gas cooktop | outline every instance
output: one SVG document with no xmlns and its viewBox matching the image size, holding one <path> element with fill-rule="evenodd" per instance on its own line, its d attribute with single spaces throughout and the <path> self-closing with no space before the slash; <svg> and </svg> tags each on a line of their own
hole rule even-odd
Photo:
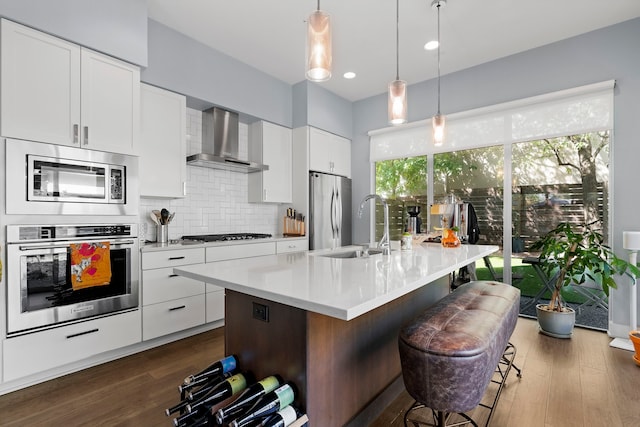
<svg viewBox="0 0 640 427">
<path fill-rule="evenodd" d="M 270 238 L 273 236 L 270 234 L 252 233 L 229 233 L 225 234 L 212 234 L 194 235 L 182 236 L 181 239 L 184 240 L 195 241 L 208 242 L 223 241 L 242 240 L 261 239 L 266 238 Z"/>
</svg>

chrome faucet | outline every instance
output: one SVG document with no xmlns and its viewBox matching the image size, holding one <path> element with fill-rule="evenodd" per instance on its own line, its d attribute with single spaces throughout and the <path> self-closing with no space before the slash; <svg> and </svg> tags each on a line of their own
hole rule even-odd
<svg viewBox="0 0 640 427">
<path fill-rule="evenodd" d="M 362 217 L 363 210 L 366 202 L 374 198 L 378 200 L 383 204 L 384 212 L 384 231 L 383 235 L 381 239 L 378 243 L 378 248 L 382 250 L 383 255 L 390 255 L 389 225 L 389 216 L 388 203 L 377 194 L 368 194 L 362 201 L 359 208 L 358 213 L 358 218 Z"/>
</svg>

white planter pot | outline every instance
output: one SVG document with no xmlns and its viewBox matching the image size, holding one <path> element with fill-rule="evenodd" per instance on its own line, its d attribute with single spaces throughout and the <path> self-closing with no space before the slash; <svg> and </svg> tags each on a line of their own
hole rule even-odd
<svg viewBox="0 0 640 427">
<path fill-rule="evenodd" d="M 537 304 L 536 307 L 537 318 L 540 330 L 544 334 L 558 338 L 570 338 L 575 324 L 575 311 L 569 307 L 565 307 L 565 311 L 561 312 L 546 310 L 546 304 Z"/>
</svg>

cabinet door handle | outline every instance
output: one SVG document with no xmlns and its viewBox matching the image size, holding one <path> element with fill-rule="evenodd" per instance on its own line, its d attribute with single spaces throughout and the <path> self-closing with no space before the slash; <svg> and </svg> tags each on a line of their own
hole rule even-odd
<svg viewBox="0 0 640 427">
<path fill-rule="evenodd" d="M 177 274 L 170 274 L 169 276 L 170 278 L 179 277 L 179 275 Z"/>
<path fill-rule="evenodd" d="M 84 145 L 88 145 L 88 137 L 89 139 L 88 130 L 88 126 L 84 126 Z"/>
<path fill-rule="evenodd" d="M 186 305 L 182 305 L 180 306 L 169 308 L 169 311 L 173 311 L 182 309 L 186 308 Z"/>
<path fill-rule="evenodd" d="M 183 181 L 183 196 L 186 196 L 187 194 L 187 185 L 186 181 Z"/>
<path fill-rule="evenodd" d="M 183 259 L 186 257 L 184 256 L 180 256 L 178 257 L 169 257 L 170 262 L 172 260 L 178 260 Z"/>
<path fill-rule="evenodd" d="M 66 336 L 67 339 L 75 338 L 76 337 L 93 333 L 97 332 L 100 330 L 97 328 L 90 330 L 73 334 L 69 335 Z"/>
<path fill-rule="evenodd" d="M 78 124 L 74 124 L 73 127 L 73 143 L 76 144 L 79 142 L 79 126 Z"/>
</svg>

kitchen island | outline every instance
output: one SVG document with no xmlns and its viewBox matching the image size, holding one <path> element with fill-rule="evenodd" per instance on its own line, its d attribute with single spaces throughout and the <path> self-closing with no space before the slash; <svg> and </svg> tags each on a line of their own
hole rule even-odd
<svg viewBox="0 0 640 427">
<path fill-rule="evenodd" d="M 450 273 L 498 250 L 498 246 L 466 245 L 456 248 L 444 248 L 437 244 L 422 244 L 409 251 L 394 250 L 388 257 L 381 254 L 346 259 L 362 247 L 356 246 L 335 249 L 257 257 L 174 268 L 175 273 L 197 280 L 208 282 L 225 288 L 225 353 L 238 355 L 242 369 L 252 372 L 259 378 L 277 373 L 298 387 L 297 403 L 308 414 L 311 426 L 363 425 L 376 415 L 376 400 L 386 399 L 384 391 L 398 380 L 401 372 L 397 346 L 398 331 L 403 324 L 448 293 Z"/>
</svg>

